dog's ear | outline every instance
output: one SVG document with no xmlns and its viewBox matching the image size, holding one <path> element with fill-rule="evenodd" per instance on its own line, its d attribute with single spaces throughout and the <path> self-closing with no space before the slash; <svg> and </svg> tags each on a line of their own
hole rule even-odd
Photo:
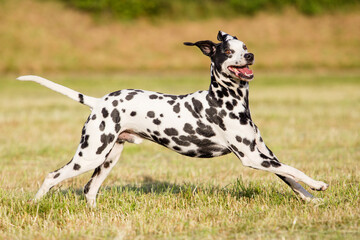
<svg viewBox="0 0 360 240">
<path fill-rule="evenodd" d="M 199 41 L 194 43 L 188 42 L 184 42 L 184 45 L 189 46 L 197 46 L 203 53 L 205 55 L 210 57 L 214 55 L 216 51 L 216 44 L 209 40 L 205 40 L 203 41 Z"/>
<path fill-rule="evenodd" d="M 219 30 L 217 37 L 218 40 L 222 42 L 223 42 L 233 39 L 237 39 L 237 37 L 236 36 L 232 36 L 224 32 L 220 31 Z"/>
</svg>

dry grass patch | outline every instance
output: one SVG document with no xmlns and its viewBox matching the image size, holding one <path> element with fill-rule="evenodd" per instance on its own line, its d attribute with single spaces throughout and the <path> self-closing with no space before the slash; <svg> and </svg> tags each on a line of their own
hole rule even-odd
<svg viewBox="0 0 360 240">
<path fill-rule="evenodd" d="M 160 21 L 153 23 L 142 21 L 137 21 L 125 23 L 113 22 L 96 23 L 89 15 L 64 7 L 61 3 L 51 1 L 16 0 L 3 2 L 0 12 L 0 45 L 3 46 L 0 58 L 0 72 L 21 72 L 25 73 L 51 71 L 116 71 L 131 70 L 202 69 L 208 66 L 208 59 L 195 50 L 181 45 L 185 41 L 193 41 L 207 39 L 216 40 L 217 30 L 222 30 L 238 36 L 242 40 L 247 43 L 249 50 L 255 53 L 256 59 L 256 68 L 288 68 L 292 69 L 315 68 L 331 68 L 341 69 L 358 68 L 360 63 L 359 54 L 354 54 L 360 51 L 360 35 L 358 30 L 360 25 L 360 15 L 356 11 L 348 14 L 342 13 L 320 16 L 306 17 L 290 10 L 283 15 L 273 14 L 259 14 L 254 17 L 242 17 L 234 19 L 215 19 L 204 21 L 181 21 L 174 22 Z"/>
</svg>

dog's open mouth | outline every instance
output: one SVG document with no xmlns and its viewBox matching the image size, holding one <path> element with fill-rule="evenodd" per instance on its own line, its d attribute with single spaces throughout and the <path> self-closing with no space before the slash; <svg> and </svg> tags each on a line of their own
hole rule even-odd
<svg viewBox="0 0 360 240">
<path fill-rule="evenodd" d="M 229 66 L 228 69 L 236 76 L 240 79 L 246 81 L 250 81 L 254 78 L 253 71 L 250 69 L 249 69 L 248 65 L 242 66 L 236 66 L 232 65 L 234 66 Z"/>
</svg>

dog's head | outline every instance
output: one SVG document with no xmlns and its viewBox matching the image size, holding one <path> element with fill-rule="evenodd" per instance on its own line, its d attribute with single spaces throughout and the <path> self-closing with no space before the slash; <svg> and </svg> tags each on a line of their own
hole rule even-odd
<svg viewBox="0 0 360 240">
<path fill-rule="evenodd" d="M 254 64 L 254 54 L 248 52 L 246 45 L 235 37 L 221 31 L 218 32 L 217 38 L 221 43 L 215 43 L 209 40 L 199 41 L 194 43 L 188 42 L 183 43 L 188 46 L 195 46 L 199 47 L 203 54 L 210 57 L 213 64 L 217 71 L 231 77 L 231 78 L 246 81 L 251 81 L 254 77 L 252 70 L 250 70 L 248 66 Z"/>
</svg>

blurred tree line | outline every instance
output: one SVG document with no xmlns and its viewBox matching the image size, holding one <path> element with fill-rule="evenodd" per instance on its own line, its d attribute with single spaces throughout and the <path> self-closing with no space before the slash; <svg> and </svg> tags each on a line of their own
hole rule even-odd
<svg viewBox="0 0 360 240">
<path fill-rule="evenodd" d="M 142 18 L 156 18 L 161 17 L 175 19 L 199 19 L 219 16 L 222 17 L 232 17 L 240 15 L 253 15 L 259 12 L 266 11 L 278 12 L 288 7 L 293 8 L 302 13 L 308 15 L 313 15 L 337 11 L 344 11 L 352 9 L 355 6 L 359 6 L 360 0 L 59 0 L 71 7 L 97 15 L 107 15 L 114 18 L 128 20 Z"/>
</svg>

